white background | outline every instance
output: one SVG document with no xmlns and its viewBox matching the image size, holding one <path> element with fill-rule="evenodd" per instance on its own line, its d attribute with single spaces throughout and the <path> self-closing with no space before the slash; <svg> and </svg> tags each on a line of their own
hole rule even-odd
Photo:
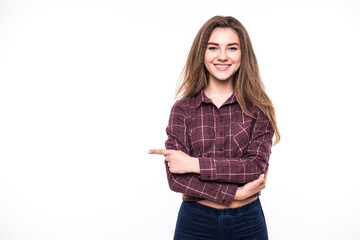
<svg viewBox="0 0 360 240">
<path fill-rule="evenodd" d="M 257 56 L 262 77 L 267 91 L 275 104 L 282 141 L 273 148 L 267 185 L 261 198 L 268 225 L 269 237 L 274 240 L 313 239 L 360 239 L 359 216 L 359 161 L 359 114 L 360 3 L 354 0 L 322 1 L 164 1 L 58 0 L 42 1 L 0 0 L 0 240 L 99 239 L 171 239 L 181 199 L 181 194 L 171 192 L 168 188 L 162 156 L 149 156 L 146 150 L 164 147 L 165 131 L 171 106 L 174 102 L 175 87 L 194 37 L 204 22 L 214 15 L 231 15 L 239 19 L 248 30 Z"/>
</svg>

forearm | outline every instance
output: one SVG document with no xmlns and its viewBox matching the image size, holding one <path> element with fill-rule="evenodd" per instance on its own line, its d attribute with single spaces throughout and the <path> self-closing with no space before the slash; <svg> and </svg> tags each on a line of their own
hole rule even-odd
<svg viewBox="0 0 360 240">
<path fill-rule="evenodd" d="M 256 164 L 256 159 L 243 159 L 229 158 L 225 159 L 203 158 L 198 158 L 192 157 L 188 157 L 188 161 L 187 168 L 186 172 L 191 173 L 199 174 L 202 180 L 211 181 L 226 182 L 230 183 L 243 184 L 247 183 L 256 179 L 262 174 L 266 172 L 267 168 L 267 162 L 263 163 Z M 226 168 L 227 172 L 224 171 Z"/>
<path fill-rule="evenodd" d="M 199 157 L 200 174 L 201 180 L 210 180 L 214 181 L 236 183 L 243 184 L 254 180 L 258 178 L 260 174 L 264 174 L 267 170 L 271 152 L 273 132 L 271 129 L 266 130 L 262 130 L 260 134 L 255 138 L 252 139 L 246 151 L 242 156 L 229 158 L 221 157 Z"/>
<path fill-rule="evenodd" d="M 237 184 L 221 183 L 217 181 L 205 180 L 200 179 L 201 168 L 199 158 L 191 157 L 187 154 L 178 150 L 163 150 L 151 150 L 150 153 L 163 154 L 166 158 L 165 165 L 170 189 L 176 192 L 180 192 L 189 196 L 206 199 L 215 202 L 226 205 L 230 205 L 233 200 L 243 200 L 252 196 L 260 191 L 259 187 L 263 177 L 258 178 L 257 180 L 253 179 L 248 183 L 242 187 L 237 187 Z M 225 160 L 229 163 L 229 158 Z M 260 173 L 255 176 L 258 177 Z"/>
<path fill-rule="evenodd" d="M 179 192 L 187 195 L 196 197 L 210 200 L 219 203 L 226 205 L 230 205 L 234 198 L 238 187 L 236 184 L 224 183 L 220 183 L 209 181 L 204 181 L 200 179 L 198 174 L 191 173 L 183 174 L 177 174 L 171 173 L 168 167 L 166 165 L 166 169 L 168 180 L 169 186 L 172 191 Z"/>
<path fill-rule="evenodd" d="M 247 158 L 198 158 L 200 171 L 198 172 L 202 180 L 225 182 L 231 183 L 244 184 L 257 179 L 260 175 L 265 173 L 268 167 L 268 160 L 257 157 L 251 157 Z"/>
<path fill-rule="evenodd" d="M 253 181 L 248 183 L 241 187 L 238 187 L 235 195 L 234 200 L 243 200 L 252 196 L 256 196 L 259 192 L 265 188 L 265 184 L 267 179 L 267 172 L 265 175 L 263 174 L 259 176 L 259 178 Z"/>
</svg>

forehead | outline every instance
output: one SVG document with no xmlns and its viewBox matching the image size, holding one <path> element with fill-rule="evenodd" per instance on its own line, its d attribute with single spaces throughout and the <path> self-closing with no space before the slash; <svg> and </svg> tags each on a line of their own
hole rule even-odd
<svg viewBox="0 0 360 240">
<path fill-rule="evenodd" d="M 236 31 L 231 28 L 215 28 L 212 33 L 209 39 L 209 42 L 223 43 L 227 43 L 232 42 L 240 43 L 240 41 Z"/>
</svg>

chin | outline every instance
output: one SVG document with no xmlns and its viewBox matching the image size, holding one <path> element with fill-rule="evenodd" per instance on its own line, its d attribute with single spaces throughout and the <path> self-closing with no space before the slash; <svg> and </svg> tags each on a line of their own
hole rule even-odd
<svg viewBox="0 0 360 240">
<path fill-rule="evenodd" d="M 227 81 L 231 79 L 232 77 L 233 76 L 222 77 L 218 77 L 214 76 L 214 80 L 215 79 L 219 81 Z"/>
</svg>

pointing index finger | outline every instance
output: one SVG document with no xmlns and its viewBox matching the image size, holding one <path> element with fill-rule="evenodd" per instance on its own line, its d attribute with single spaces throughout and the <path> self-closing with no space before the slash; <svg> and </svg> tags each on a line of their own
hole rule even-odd
<svg viewBox="0 0 360 240">
<path fill-rule="evenodd" d="M 169 151 L 165 149 L 151 149 L 153 150 L 149 150 L 148 153 L 151 154 L 156 154 L 163 155 L 165 156 L 169 154 Z"/>
</svg>

